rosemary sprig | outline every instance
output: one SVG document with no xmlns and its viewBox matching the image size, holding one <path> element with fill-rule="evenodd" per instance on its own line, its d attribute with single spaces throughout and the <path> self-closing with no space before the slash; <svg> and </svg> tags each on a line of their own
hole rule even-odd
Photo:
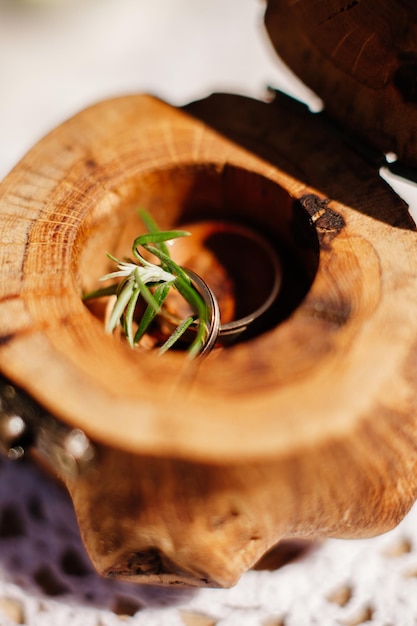
<svg viewBox="0 0 417 626">
<path fill-rule="evenodd" d="M 115 295 L 116 299 L 108 319 L 105 329 L 110 335 L 120 325 L 129 345 L 134 348 L 145 335 L 156 316 L 166 316 L 164 304 L 172 287 L 176 289 L 189 304 L 195 313 L 179 323 L 160 349 L 160 355 L 172 348 L 190 327 L 196 326 L 195 337 L 188 349 L 188 355 L 192 358 L 198 355 L 203 348 L 208 334 L 208 315 L 207 306 L 200 294 L 195 288 L 187 273 L 172 259 L 166 242 L 176 238 L 188 236 L 189 232 L 178 230 L 161 231 L 149 214 L 142 210 L 140 215 L 148 231 L 135 239 L 132 246 L 133 261 L 129 259 L 122 261 L 110 254 L 106 255 L 116 264 L 118 269 L 101 277 L 101 281 L 119 278 L 120 282 L 87 294 L 83 300 Z M 135 330 L 137 305 L 141 299 L 146 303 L 146 308 Z M 141 247 L 160 261 L 159 265 L 149 262 L 141 252 Z"/>
</svg>

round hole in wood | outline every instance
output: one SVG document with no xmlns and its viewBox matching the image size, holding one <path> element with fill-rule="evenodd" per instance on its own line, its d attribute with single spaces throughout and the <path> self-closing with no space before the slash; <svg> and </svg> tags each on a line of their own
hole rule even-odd
<svg viewBox="0 0 417 626">
<path fill-rule="evenodd" d="M 150 171 L 142 175 L 135 183 L 135 193 L 120 203 L 115 215 L 104 214 L 96 223 L 85 243 L 81 256 L 80 271 L 84 292 L 97 288 L 99 277 L 115 268 L 105 256 L 105 251 L 119 258 L 131 256 L 131 247 L 134 239 L 145 230 L 137 209 L 143 209 L 150 213 L 161 229 L 182 228 L 191 232 L 192 236 L 175 242 L 172 246 L 172 256 L 178 263 L 195 271 L 208 283 L 219 301 L 223 325 L 243 317 L 260 308 L 273 292 L 278 271 L 278 295 L 267 309 L 241 336 L 240 340 L 250 339 L 274 327 L 293 311 L 306 294 L 317 271 L 319 251 L 316 233 L 305 210 L 277 183 L 255 172 L 231 165 L 219 167 L 209 163 L 203 165 L 184 164 Z M 104 304 L 96 301 L 88 307 L 99 319 L 104 317 Z M 272 256 L 277 260 L 278 270 L 274 266 Z"/>
</svg>

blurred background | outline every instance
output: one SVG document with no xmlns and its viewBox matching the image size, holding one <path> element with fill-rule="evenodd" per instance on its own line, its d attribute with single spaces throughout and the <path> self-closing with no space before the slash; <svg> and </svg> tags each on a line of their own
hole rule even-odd
<svg viewBox="0 0 417 626">
<path fill-rule="evenodd" d="M 88 105 L 105 98 L 132 93 L 152 93 L 175 105 L 181 105 L 216 91 L 239 93 L 262 99 L 265 95 L 267 85 L 272 85 L 318 108 L 320 102 L 286 67 L 276 56 L 270 44 L 263 25 L 265 1 L 258 0 L 0 0 L 0 180 L 36 141 L 58 124 Z M 416 187 L 391 177 L 390 181 L 410 205 L 415 216 Z"/>
<path fill-rule="evenodd" d="M 271 47 L 263 27 L 264 2 L 256 0 L 0 0 L 0 180 L 33 143 L 55 126 L 84 107 L 98 100 L 127 93 L 152 93 L 177 106 L 216 91 L 234 92 L 262 98 L 268 83 L 306 99 L 309 93 L 278 60 Z"/>
</svg>

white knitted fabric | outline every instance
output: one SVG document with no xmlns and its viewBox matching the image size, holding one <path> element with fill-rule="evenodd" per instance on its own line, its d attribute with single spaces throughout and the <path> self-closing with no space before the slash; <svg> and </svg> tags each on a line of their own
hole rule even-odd
<svg viewBox="0 0 417 626">
<path fill-rule="evenodd" d="M 411 626 L 417 624 L 417 508 L 413 509 L 397 528 L 382 536 L 365 540 L 329 540 L 315 545 L 278 569 L 248 572 L 233 589 L 225 590 L 207 589 L 199 590 L 169 589 L 144 586 L 101 579 L 93 570 L 80 540 L 71 502 L 64 489 L 30 463 L 2 461 L 0 471 L 0 626 L 19 624 L 31 626 L 120 626 L 122 622 L 134 626 L 319 626 L 368 624 L 376 626 Z"/>
</svg>

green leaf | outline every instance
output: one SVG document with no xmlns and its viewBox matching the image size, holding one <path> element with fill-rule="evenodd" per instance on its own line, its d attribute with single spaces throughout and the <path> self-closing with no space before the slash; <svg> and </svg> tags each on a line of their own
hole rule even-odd
<svg viewBox="0 0 417 626">
<path fill-rule="evenodd" d="M 134 347 L 133 324 L 136 305 L 141 292 L 141 288 L 138 284 L 134 289 L 127 305 L 126 310 L 124 322 L 126 337 L 129 344 L 132 349 Z"/>
<path fill-rule="evenodd" d="M 160 259 L 165 269 L 173 274 L 178 277 L 181 277 L 183 281 L 187 282 L 191 285 L 191 280 L 184 270 L 167 255 L 157 248 L 148 244 L 143 244 L 143 247 L 149 252 L 155 256 Z"/>
<path fill-rule="evenodd" d="M 121 318 L 126 307 L 132 294 L 134 287 L 134 283 L 128 278 L 120 287 L 120 292 L 118 295 L 107 324 L 106 327 L 106 332 L 109 333 L 113 332 L 116 327 L 120 322 Z"/>
<path fill-rule="evenodd" d="M 167 351 L 168 349 L 172 348 L 174 344 L 178 341 L 189 327 L 193 324 L 195 320 L 193 316 L 190 316 L 183 321 L 174 331 L 167 340 L 160 348 L 159 353 L 161 355 Z"/>
<path fill-rule="evenodd" d="M 199 319 L 199 323 L 195 340 L 194 340 L 189 349 L 189 355 L 192 359 L 202 349 L 206 337 L 208 333 L 208 314 L 207 307 L 203 299 L 199 293 L 194 287 L 191 280 L 184 270 L 169 257 L 156 248 L 145 243 L 144 248 L 159 258 L 166 266 L 166 270 L 177 276 L 174 285 L 184 298 L 192 307 L 196 313 Z"/>
<path fill-rule="evenodd" d="M 145 283 L 142 280 L 138 271 L 135 271 L 135 279 L 141 290 L 144 299 L 148 305 L 154 308 L 155 312 L 158 313 L 160 308 L 152 293 Z M 173 282 L 162 283 L 167 284 L 171 287 Z"/>
<path fill-rule="evenodd" d="M 139 209 L 139 214 L 144 224 L 148 231 L 148 232 L 152 233 L 159 232 L 160 230 L 157 224 L 149 213 L 143 209 Z M 160 242 L 157 247 L 163 252 L 169 256 L 170 256 L 169 250 L 167 246 L 166 246 L 164 242 Z"/>
<path fill-rule="evenodd" d="M 129 275 L 118 284 L 114 284 L 87 294 L 84 298 L 86 300 L 107 295 L 116 295 L 116 301 L 112 309 L 106 328 L 107 333 L 113 332 L 117 325 L 121 324 L 129 345 L 133 348 L 140 340 L 148 329 L 155 316 L 163 313 L 162 307 L 173 285 L 195 312 L 195 316 L 191 316 L 181 322 L 161 348 L 160 352 L 164 353 L 178 341 L 192 324 L 198 319 L 195 337 L 188 351 L 190 357 L 196 356 L 204 346 L 204 342 L 208 334 L 208 312 L 206 303 L 194 285 L 187 273 L 171 258 L 169 249 L 165 242 L 177 238 L 190 235 L 188 231 L 176 230 L 161 231 L 151 216 L 141 209 L 140 215 L 148 231 L 135 239 L 132 248 L 135 261 L 127 260 L 133 267 L 123 267 L 118 270 L 124 277 L 129 270 Z M 150 281 L 146 285 L 140 275 L 141 267 L 152 266 L 139 252 L 140 246 L 160 260 L 159 268 L 175 276 L 175 280 L 171 280 L 161 283 L 151 283 L 155 289 L 153 294 L 149 287 Z M 137 303 L 140 296 L 148 303 L 135 334 L 133 334 L 133 327 Z M 108 254 L 109 259 L 120 266 L 124 264 L 112 255 Z M 116 272 L 112 272 L 104 278 L 112 278 Z"/>
<path fill-rule="evenodd" d="M 135 254 L 137 248 L 146 244 L 159 244 L 178 238 L 188 236 L 191 234 L 187 231 L 174 230 L 170 231 L 161 231 L 143 234 L 139 236 L 135 239 L 133 244 L 132 249 L 133 254 Z M 168 251 L 163 253 L 167 256 L 169 255 Z"/>
<path fill-rule="evenodd" d="M 90 292 L 82 296 L 83 301 L 85 301 L 93 299 L 97 299 L 103 297 L 114 295 L 117 293 L 118 287 L 117 283 L 109 286 Z"/>
<path fill-rule="evenodd" d="M 156 302 L 158 303 L 159 309 L 157 310 L 149 304 L 145 310 L 136 332 L 134 339 L 134 344 L 138 344 L 148 329 L 151 323 L 157 314 L 160 310 L 165 300 L 168 295 L 171 288 L 171 284 L 167 283 L 159 285 L 155 290 L 153 295 Z"/>
</svg>

